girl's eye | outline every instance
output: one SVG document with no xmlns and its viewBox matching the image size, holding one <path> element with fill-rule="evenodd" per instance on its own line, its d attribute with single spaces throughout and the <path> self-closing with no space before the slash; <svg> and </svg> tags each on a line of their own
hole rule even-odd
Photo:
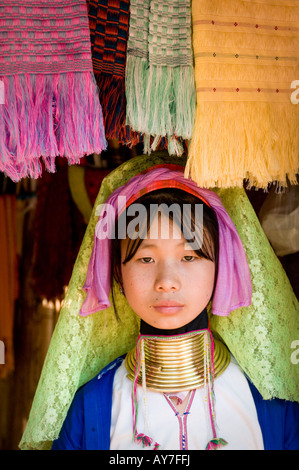
<svg viewBox="0 0 299 470">
<path fill-rule="evenodd" d="M 153 259 L 150 257 L 144 257 L 140 259 L 141 262 L 147 264 L 153 262 Z"/>
<path fill-rule="evenodd" d="M 191 255 L 187 255 L 183 257 L 183 260 L 187 262 L 190 262 L 195 260 L 196 258 L 196 257 Z"/>
</svg>

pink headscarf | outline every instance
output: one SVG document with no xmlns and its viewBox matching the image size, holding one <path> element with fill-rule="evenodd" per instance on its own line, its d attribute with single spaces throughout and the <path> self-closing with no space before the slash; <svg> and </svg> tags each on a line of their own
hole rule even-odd
<svg viewBox="0 0 299 470">
<path fill-rule="evenodd" d="M 93 249 L 88 268 L 86 280 L 83 289 L 87 292 L 87 296 L 81 308 L 80 315 L 85 316 L 110 307 L 109 295 L 111 287 L 111 244 L 110 237 L 105 236 L 112 231 L 119 214 L 130 204 L 141 195 L 163 187 L 180 188 L 197 196 L 213 209 L 217 217 L 219 229 L 219 255 L 218 272 L 211 313 L 222 316 L 228 316 L 230 312 L 238 308 L 251 305 L 252 287 L 250 273 L 245 251 L 240 238 L 232 221 L 221 202 L 219 196 L 212 191 L 198 187 L 196 183 L 184 177 L 183 167 L 163 164 L 152 167 L 130 179 L 126 184 L 116 189 L 108 198 L 101 211 L 95 232 Z M 105 233 L 103 224 L 100 224 L 105 217 Z"/>
</svg>

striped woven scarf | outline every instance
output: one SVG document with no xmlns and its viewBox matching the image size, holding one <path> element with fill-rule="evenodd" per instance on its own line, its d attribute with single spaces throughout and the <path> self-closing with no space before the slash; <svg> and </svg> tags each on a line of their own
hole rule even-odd
<svg viewBox="0 0 299 470">
<path fill-rule="evenodd" d="M 127 123 L 133 130 L 143 133 L 146 143 L 150 136 L 154 136 L 153 150 L 162 137 L 166 137 L 168 141 L 168 150 L 170 154 L 181 154 L 183 150 L 176 137 L 190 140 L 192 133 L 195 109 L 195 92 L 191 35 L 191 13 L 190 0 L 171 0 L 163 2 L 146 0 L 131 0 L 130 5 L 130 24 L 127 51 L 126 79 Z"/>
<path fill-rule="evenodd" d="M 102 106 L 105 128 L 105 132 L 107 139 L 116 139 L 121 142 L 134 145 L 139 142 L 139 135 L 131 132 L 127 125 L 125 128 L 126 110 L 125 85 L 125 74 L 126 56 L 129 25 L 129 10 L 130 4 L 129 0 L 88 0 L 88 12 L 90 28 L 90 34 L 93 69 L 98 86 L 100 101 Z"/>
<path fill-rule="evenodd" d="M 0 169 L 15 181 L 28 176 L 36 178 L 42 173 L 41 156 L 47 170 L 51 172 L 55 171 L 55 157 L 59 155 L 67 158 L 70 164 L 78 162 L 81 156 L 95 152 L 100 153 L 106 146 L 101 107 L 93 74 L 90 47 L 90 38 L 86 0 L 20 0 L 16 3 L 6 0 L 2 0 L 0 8 L 0 38 L 1 44 L 0 67 L 0 81 L 2 93 L 0 104 Z"/>
<path fill-rule="evenodd" d="M 196 119 L 186 169 L 186 175 L 191 176 L 201 187 L 221 187 L 242 186 L 244 178 L 248 180 L 249 185 L 267 189 L 268 183 L 276 181 L 279 185 L 286 186 L 288 180 L 295 184 L 299 165 L 299 107 L 295 99 L 299 92 L 293 89 L 299 79 L 299 2 L 295 0 L 203 0 L 192 0 L 193 38 L 197 100 Z"/>
</svg>

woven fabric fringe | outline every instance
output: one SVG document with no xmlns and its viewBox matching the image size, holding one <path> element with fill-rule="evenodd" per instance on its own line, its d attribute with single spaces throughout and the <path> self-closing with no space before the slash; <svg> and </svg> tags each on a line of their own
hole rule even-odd
<svg viewBox="0 0 299 470">
<path fill-rule="evenodd" d="M 101 107 L 92 68 L 87 10 L 85 0 L 68 1 L 53 0 L 50 4 L 44 0 L 38 3 L 28 0 L 21 0 L 15 7 L 8 1 L 3 1 L 1 5 L 2 19 L 0 25 L 0 38 L 2 42 L 0 62 L 0 79 L 4 94 L 0 108 L 0 169 L 15 181 L 28 176 L 34 178 L 39 177 L 43 171 L 39 160 L 42 156 L 46 169 L 51 172 L 55 172 L 55 156 L 65 156 L 70 164 L 79 162 L 80 157 L 95 152 L 100 153 L 106 146 Z"/>
<path fill-rule="evenodd" d="M 208 0 L 194 0 L 192 4 L 193 38 L 197 100 L 195 124 L 186 167 L 186 174 L 192 177 L 202 187 L 225 187 L 237 186 L 242 187 L 243 179 L 247 179 L 249 187 L 267 188 L 268 184 L 275 181 L 281 186 L 287 186 L 287 177 L 292 184 L 296 184 L 296 176 L 299 166 L 299 141 L 298 137 L 299 115 L 299 107 L 291 100 L 292 92 L 291 83 L 299 77 L 299 11 L 298 2 L 279 0 L 275 2 L 270 1 Z"/>
<path fill-rule="evenodd" d="M 102 107 L 106 139 L 116 139 L 120 142 L 133 145 L 139 143 L 140 138 L 138 134 L 133 132 L 127 127 L 125 127 L 126 113 L 125 80 L 125 72 L 127 43 L 129 27 L 129 10 L 130 4 L 129 0 L 88 0 L 88 11 L 90 30 L 90 35 L 93 69 L 99 91 L 99 99 Z"/>
<path fill-rule="evenodd" d="M 195 110 L 195 93 L 193 61 L 191 38 L 191 12 L 190 1 L 177 0 L 170 2 L 165 2 L 133 0 L 130 4 L 130 24 L 127 51 L 126 79 L 127 123 L 133 130 L 143 133 L 145 138 L 145 153 L 154 150 L 161 137 L 166 137 L 168 141 L 167 147 L 169 154 L 182 155 L 183 149 L 180 139 L 189 140 L 192 134 Z M 154 137 L 154 142 L 150 144 L 150 136 Z"/>
</svg>

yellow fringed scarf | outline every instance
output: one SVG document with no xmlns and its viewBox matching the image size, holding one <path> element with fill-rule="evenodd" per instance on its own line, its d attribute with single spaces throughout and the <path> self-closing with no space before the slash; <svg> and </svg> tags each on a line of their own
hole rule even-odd
<svg viewBox="0 0 299 470">
<path fill-rule="evenodd" d="M 297 1 L 274 0 L 192 0 L 193 39 L 197 101 L 196 119 L 185 174 L 190 176 L 202 187 L 221 187 L 242 186 L 244 178 L 248 179 L 249 185 L 264 188 L 271 182 L 276 181 L 285 187 L 288 176 L 291 183 L 295 183 L 299 165 L 299 105 L 295 105 L 296 91 L 291 88 L 293 82 L 299 79 L 299 6 Z"/>
</svg>

